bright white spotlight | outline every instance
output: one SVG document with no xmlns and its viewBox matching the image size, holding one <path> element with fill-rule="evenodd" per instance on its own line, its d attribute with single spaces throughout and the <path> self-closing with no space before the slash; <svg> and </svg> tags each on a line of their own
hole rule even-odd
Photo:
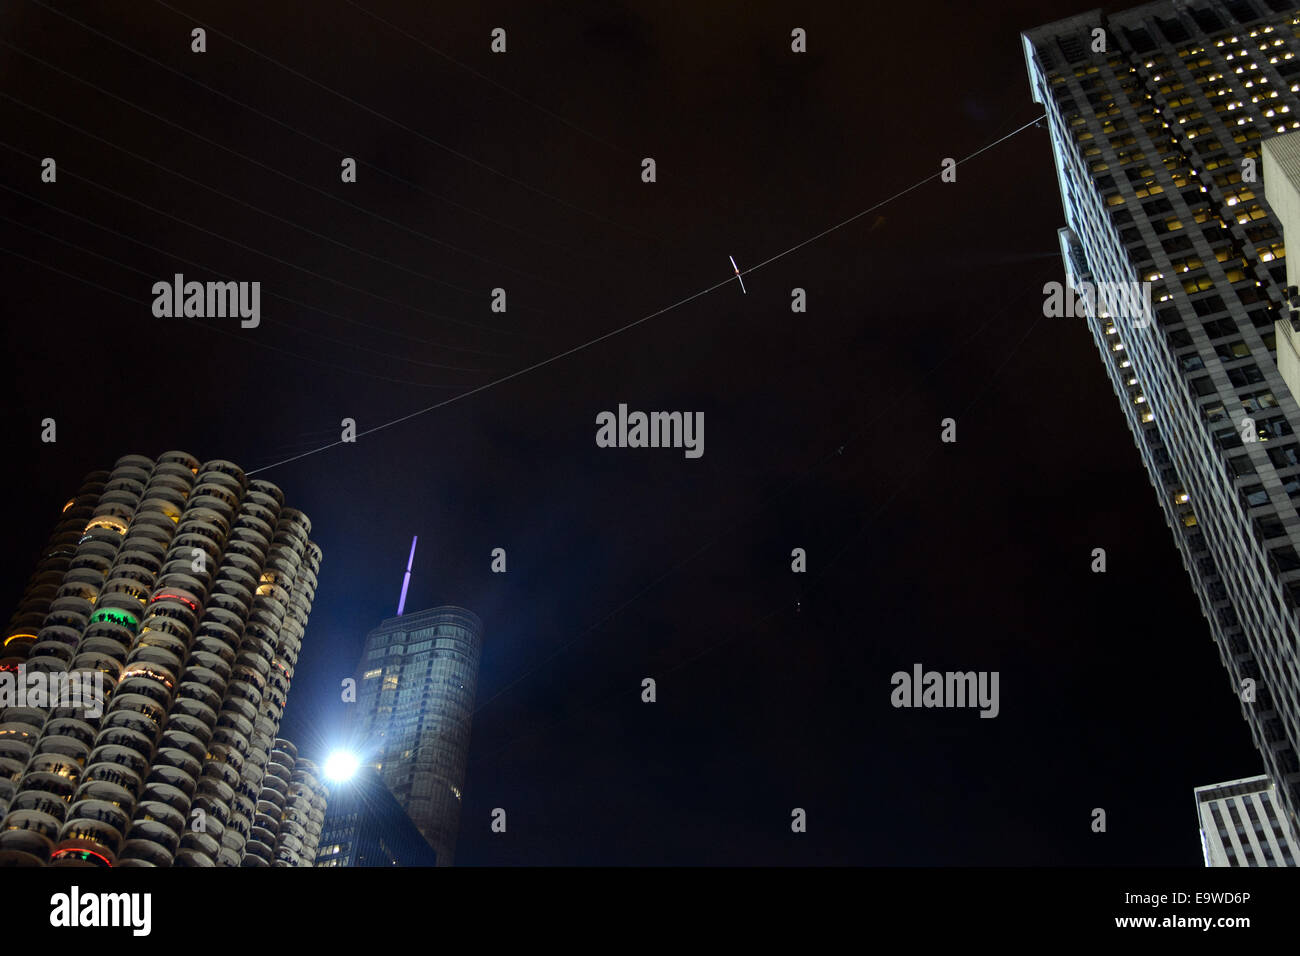
<svg viewBox="0 0 1300 956">
<path fill-rule="evenodd" d="M 359 766 L 358 758 L 352 753 L 345 751 L 335 751 L 329 755 L 324 766 L 324 770 L 327 777 L 336 782 L 345 782 L 354 776 Z"/>
</svg>

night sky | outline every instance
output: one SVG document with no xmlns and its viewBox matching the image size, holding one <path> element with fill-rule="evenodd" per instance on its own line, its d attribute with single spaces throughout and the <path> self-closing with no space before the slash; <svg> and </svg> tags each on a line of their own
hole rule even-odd
<svg viewBox="0 0 1300 956">
<path fill-rule="evenodd" d="M 340 680 L 353 672 L 366 632 L 394 612 L 411 535 L 420 535 L 408 609 L 458 603 L 481 616 L 486 634 L 456 863 L 463 865 L 1200 865 L 1193 787 L 1262 772 L 1228 681 L 1083 320 L 1042 318 L 1042 283 L 1064 278 L 1055 235 L 1064 220 L 1046 131 L 1031 128 L 936 180 L 744 277 L 611 338 L 453 404 L 264 472 L 311 521 L 325 559 L 282 731 L 311 756 L 341 733 Z M 506 2 L 320 1 L 309 8 L 244 0 L 61 4 L 13 0 L 0 8 L 0 266 L 4 271 L 6 515 L 0 594 L 12 610 L 62 505 L 88 471 L 173 448 L 258 469 L 336 441 L 346 416 L 363 432 L 557 355 L 714 285 L 804 241 L 1035 119 L 1018 32 L 1087 8 L 1054 0 L 981 4 Z M 262 282 L 261 327 L 244 331 L 236 319 L 155 319 L 150 287 L 174 275 Z M 892 708 L 890 674 L 919 662 L 928 669 L 999 671 L 1001 714 Z M 706 451 L 597 448 L 595 416 L 623 402 L 634 410 L 703 411 Z M 190 29 L 207 25 L 207 53 L 191 53 Z M 358 182 L 340 183 L 342 157 L 358 159 Z M 490 30 L 507 29 L 507 54 L 490 53 Z M 940 420 L 957 418 L 957 443 L 940 443 Z M 1108 551 L 1108 573 L 1089 572 L 1092 548 Z M 57 158 L 58 183 L 39 181 L 44 156 Z M 807 289 L 808 313 L 791 313 L 791 288 Z M 642 678 L 658 681 L 658 703 L 640 702 Z M 792 808 L 808 811 L 808 833 L 791 833 Z M 494 807 L 507 809 L 508 833 L 489 831 Z M 807 30 L 808 53 L 790 52 L 793 28 Z M 508 573 L 490 573 L 495 547 L 507 549 Z M 494 287 L 507 289 L 507 312 L 489 311 Z M 808 552 L 808 573 L 791 573 L 794 547 Z M 1108 832 L 1091 832 L 1092 808 L 1107 810 Z M 44 417 L 57 420 L 57 443 L 40 442 Z M 640 181 L 645 156 L 656 159 L 657 183 Z"/>
</svg>

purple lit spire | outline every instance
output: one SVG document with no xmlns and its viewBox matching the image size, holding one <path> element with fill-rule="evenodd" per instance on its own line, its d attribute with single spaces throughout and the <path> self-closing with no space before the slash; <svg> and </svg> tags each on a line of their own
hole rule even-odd
<svg viewBox="0 0 1300 956">
<path fill-rule="evenodd" d="M 401 616 L 403 611 L 410 579 L 412 564 L 418 538 L 418 536 L 413 536 L 412 544 L 407 566 L 406 568 L 397 611 L 397 616 Z"/>
</svg>

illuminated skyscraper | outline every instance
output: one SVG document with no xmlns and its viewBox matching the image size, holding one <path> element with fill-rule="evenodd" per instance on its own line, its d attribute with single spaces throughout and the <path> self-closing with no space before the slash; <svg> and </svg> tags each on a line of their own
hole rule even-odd
<svg viewBox="0 0 1300 956">
<path fill-rule="evenodd" d="M 370 748 L 367 761 L 378 769 L 384 782 L 436 852 L 438 866 L 452 865 L 457 835 L 483 629 L 477 615 L 458 607 L 439 607 L 386 620 L 368 635 L 360 666 L 357 714 L 359 736 Z"/>
<path fill-rule="evenodd" d="M 1280 814 L 1272 785 L 1266 775 L 1195 788 L 1200 825 L 1201 839 L 1206 866 L 1217 867 L 1244 866 L 1295 866 L 1300 850 L 1292 831 Z"/>
<path fill-rule="evenodd" d="M 1067 224 L 1059 233 L 1068 282 L 1077 288 L 1150 282 L 1152 309 L 1108 308 L 1085 303 L 1086 319 L 1231 680 L 1219 691 L 1236 695 L 1292 832 L 1300 809 L 1300 629 L 1295 611 L 1300 603 L 1300 448 L 1293 430 L 1300 410 L 1277 365 L 1277 321 L 1286 283 L 1281 234 L 1260 183 L 1262 139 L 1300 127 L 1300 19 L 1292 3 L 1278 0 L 1157 2 L 1105 17 L 1096 10 L 1028 31 L 1021 36 L 1033 95 L 1045 107 Z"/>
<path fill-rule="evenodd" d="M 321 555 L 304 514 L 286 506 L 279 487 L 249 478 L 231 461 L 200 462 L 184 452 L 167 452 L 155 461 L 133 454 L 119 459 L 111 473 L 93 473 L 69 502 L 6 633 L 0 668 L 12 673 L 102 673 L 104 697 L 88 706 L 9 706 L 0 716 L 0 862 L 14 864 L 239 866 L 248 852 L 259 861 L 308 866 L 314 853 L 312 815 L 323 818 L 323 793 L 309 766 L 292 766 L 281 807 L 272 752 L 314 596 Z"/>
</svg>

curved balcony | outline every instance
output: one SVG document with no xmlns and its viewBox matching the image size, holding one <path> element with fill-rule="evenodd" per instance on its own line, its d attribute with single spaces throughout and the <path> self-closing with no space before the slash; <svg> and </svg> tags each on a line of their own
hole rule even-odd
<svg viewBox="0 0 1300 956">
<path fill-rule="evenodd" d="M 80 626 L 84 627 L 87 620 L 94 612 L 94 606 L 92 601 L 86 598 L 74 595 L 57 596 L 52 600 L 48 617 L 76 617 L 80 622 Z"/>
<path fill-rule="evenodd" d="M 248 509 L 244 509 L 239 513 L 230 529 L 232 532 L 241 529 L 248 529 L 256 533 L 261 540 L 268 542 L 273 538 L 274 530 L 272 524 Z"/>
<path fill-rule="evenodd" d="M 241 615 L 221 607 L 208 607 L 205 612 L 203 627 L 210 633 L 216 635 L 228 632 L 232 634 L 232 647 L 237 647 L 239 640 L 238 636 L 245 624 Z M 216 632 L 215 628 L 221 628 L 220 632 Z"/>
<path fill-rule="evenodd" d="M 145 627 L 167 631 L 183 638 L 187 644 L 198 621 L 199 616 L 197 600 L 187 595 L 188 600 L 181 597 L 181 592 L 165 592 L 154 596 L 148 607 L 148 615 L 145 620 Z M 177 632 L 176 625 L 182 630 Z"/>
<path fill-rule="evenodd" d="M 42 736 L 36 748 L 38 754 L 53 754 L 68 758 L 76 763 L 78 767 L 82 767 L 90 751 L 90 747 L 85 742 L 78 738 L 51 733 L 47 730 Z M 0 737 L 0 746 L 4 741 Z"/>
<path fill-rule="evenodd" d="M 284 495 L 279 486 L 265 479 L 252 479 L 248 485 L 248 494 L 260 502 L 263 497 L 268 498 L 274 503 L 273 507 L 278 511 L 284 506 Z"/>
<path fill-rule="evenodd" d="M 163 680 L 148 675 L 155 669 L 161 673 L 163 669 L 160 664 L 128 663 L 128 669 L 132 676 L 120 682 L 115 693 L 119 695 L 138 696 L 147 698 L 155 703 L 164 715 L 172 700 L 172 691 Z M 163 721 L 160 717 L 159 727 Z M 115 706 L 110 703 L 110 709 Z"/>
<path fill-rule="evenodd" d="M 234 479 L 231 487 L 236 489 L 242 495 L 243 491 L 247 486 L 248 480 L 243 470 L 233 462 L 222 459 L 213 459 L 202 463 L 199 468 L 200 482 L 206 477 L 215 480 Z"/>
<path fill-rule="evenodd" d="M 248 613 L 250 602 L 248 598 L 237 593 L 230 593 L 223 591 L 212 594 L 209 600 L 209 608 L 219 608 L 237 616 L 242 616 Z"/>
<path fill-rule="evenodd" d="M 143 777 L 124 765 L 113 763 L 100 763 L 88 766 L 82 777 L 82 786 L 94 782 L 102 782 L 119 788 L 131 795 L 133 799 L 140 793 L 143 785 Z"/>
<path fill-rule="evenodd" d="M 100 731 L 105 731 L 111 728 L 121 728 L 135 732 L 148 739 L 154 739 L 157 733 L 156 724 L 149 716 L 130 709 L 120 709 L 108 712 L 101 724 Z"/>
<path fill-rule="evenodd" d="M 55 841 L 41 830 L 24 826 L 27 821 L 23 819 L 10 826 L 8 817 L 2 826 L 9 828 L 0 829 L 0 854 L 8 865 L 28 866 L 33 865 L 43 865 L 48 859 Z"/>
<path fill-rule="evenodd" d="M 71 822 L 64 830 L 65 834 L 55 845 L 50 854 L 49 861 L 51 866 L 89 866 L 110 867 L 116 864 L 116 851 L 122 846 L 122 836 L 116 829 L 108 825 L 87 820 Z"/>
<path fill-rule="evenodd" d="M 142 779 L 147 772 L 149 764 L 148 759 L 131 747 L 118 744 L 108 744 L 96 748 L 87 761 L 90 767 L 100 764 L 109 764 L 118 766 L 131 772 Z"/>
<path fill-rule="evenodd" d="M 84 778 L 72 799 L 73 805 L 85 801 L 104 802 L 125 809 L 134 805 L 135 795 L 121 785 L 104 780 L 93 780 Z"/>
<path fill-rule="evenodd" d="M 149 621 L 148 619 L 135 647 L 137 654 L 142 648 L 151 647 L 160 648 L 170 653 L 178 661 L 184 659 L 191 637 L 184 627 L 177 622 L 162 618 Z"/>
<path fill-rule="evenodd" d="M 110 726 L 103 730 L 98 737 L 96 749 L 97 760 L 113 759 L 111 755 L 103 752 L 103 748 L 112 747 L 120 747 L 129 749 L 140 755 L 145 761 L 144 766 L 146 770 L 153 751 L 153 736 L 120 726 Z"/>
<path fill-rule="evenodd" d="M 90 615 L 89 623 L 95 623 L 106 622 L 114 624 L 126 629 L 135 636 L 139 631 L 140 623 L 139 618 L 133 610 L 128 608 L 105 607 L 95 611 Z"/>
<path fill-rule="evenodd" d="M 228 822 L 230 804 L 234 797 L 234 787 L 221 778 L 213 764 L 209 762 L 205 767 L 204 774 L 197 784 L 196 797 L 196 803 L 200 795 L 210 804 L 220 804 L 222 809 L 221 818 L 223 822 Z M 213 813 L 210 808 L 207 813 Z"/>
<path fill-rule="evenodd" d="M 202 773 L 202 760 L 181 749 L 163 745 L 157 752 L 154 758 L 154 767 L 163 766 L 176 769 L 188 775 L 191 779 L 196 781 Z"/>
<path fill-rule="evenodd" d="M 261 569 L 255 562 L 243 555 L 228 553 L 218 572 L 218 580 L 231 580 L 245 588 L 251 593 L 255 590 L 261 575 Z"/>
<path fill-rule="evenodd" d="M 165 710 L 153 699 L 140 694 L 130 693 L 115 693 L 111 699 L 109 710 L 110 715 L 124 711 L 142 715 L 153 723 L 153 729 L 148 735 L 151 739 L 155 739 L 165 717 Z"/>
<path fill-rule="evenodd" d="M 10 849 L 26 847 L 13 845 L 29 843 L 20 834 L 35 833 L 45 838 L 51 846 L 57 838 L 62 820 L 40 810 L 25 810 L 11 811 L 0 825 L 0 848 Z"/>
<path fill-rule="evenodd" d="M 148 777 L 145 792 L 151 799 L 167 803 L 186 813 L 189 804 L 200 789 L 201 780 L 197 782 L 186 770 L 170 766 L 155 764 Z"/>
<path fill-rule="evenodd" d="M 220 848 L 214 849 L 210 854 L 200 846 L 201 840 L 208 839 L 207 834 L 186 834 L 182 839 L 182 844 L 186 840 L 191 840 L 197 845 L 183 845 L 175 854 L 175 860 L 172 866 L 217 866 L 213 860 Z M 216 844 L 216 839 L 211 841 Z"/>
<path fill-rule="evenodd" d="M 208 767 L 212 769 L 208 772 L 218 772 L 211 761 L 220 761 L 220 764 L 235 770 L 237 777 L 246 763 L 249 746 L 248 739 L 227 726 L 214 729 L 212 741 L 209 747 L 211 758 Z M 232 782 L 232 786 L 238 785 Z"/>
<path fill-rule="evenodd" d="M 109 848 L 97 839 L 64 839 L 50 852 L 50 864 L 56 866 L 79 866 L 109 868 L 116 865 L 116 858 Z"/>
<path fill-rule="evenodd" d="M 124 671 L 137 671 L 142 668 L 155 673 L 165 672 L 171 674 L 184 673 L 180 655 L 171 649 L 149 644 L 138 644 L 125 664 Z M 157 681 L 170 695 L 175 693 L 175 688 L 167 685 L 165 681 Z"/>
<path fill-rule="evenodd" d="M 235 650 L 225 639 L 218 639 L 201 626 L 200 632 L 196 635 L 187 667 L 202 667 L 215 673 L 221 680 L 224 685 L 231 676 L 236 655 Z"/>
<path fill-rule="evenodd" d="M 174 723 L 178 717 L 190 717 L 201 723 L 205 729 L 204 733 L 210 736 L 211 728 L 215 726 L 217 715 L 216 710 L 204 702 L 190 697 L 185 692 L 185 685 L 182 685 L 182 692 L 173 702 L 169 720 Z M 203 735 L 192 729 L 193 725 L 187 725 L 188 730 L 201 738 Z"/>
<path fill-rule="evenodd" d="M 194 680 L 187 680 L 182 683 L 174 704 L 178 704 L 182 700 L 203 704 L 212 714 L 211 726 L 215 726 L 217 710 L 221 705 L 222 695 L 212 687 L 205 683 Z"/>
<path fill-rule="evenodd" d="M 25 789 L 17 792 L 10 801 L 9 812 L 14 813 L 26 811 L 32 811 L 53 819 L 60 824 L 67 818 L 68 804 L 58 797 L 45 791 Z"/>
<path fill-rule="evenodd" d="M 172 865 L 173 855 L 166 847 L 150 839 L 127 838 L 119 855 L 119 866 L 133 865 L 142 866 L 168 867 Z"/>
<path fill-rule="evenodd" d="M 237 555 L 243 557 L 261 567 L 265 559 L 266 548 L 260 547 L 253 543 L 236 539 L 227 541 L 226 550 L 227 555 Z"/>
<path fill-rule="evenodd" d="M 207 741 L 191 732 L 185 726 L 179 726 L 173 719 L 165 728 L 159 745 L 160 749 L 173 749 L 178 750 L 201 763 L 206 758 L 207 750 Z"/>
<path fill-rule="evenodd" d="M 180 845 L 180 835 L 185 829 L 185 817 L 164 804 L 152 803 L 141 805 L 131 826 L 130 839 L 147 839 L 166 849 L 169 854 L 174 856 Z"/>
</svg>

